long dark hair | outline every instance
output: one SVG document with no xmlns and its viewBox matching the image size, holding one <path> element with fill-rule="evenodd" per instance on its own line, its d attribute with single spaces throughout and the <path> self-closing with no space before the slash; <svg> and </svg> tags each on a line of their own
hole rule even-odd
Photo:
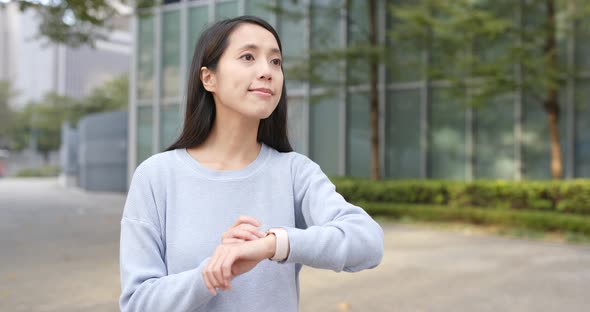
<svg viewBox="0 0 590 312">
<path fill-rule="evenodd" d="M 185 116 L 183 129 L 178 139 L 165 150 L 169 151 L 179 148 L 188 148 L 198 146 L 206 140 L 214 124 L 216 112 L 213 95 L 205 89 L 200 78 L 200 70 L 203 66 L 214 71 L 222 54 L 228 46 L 228 37 L 237 26 L 243 23 L 249 23 L 261 26 L 273 34 L 282 54 L 282 47 L 278 34 L 272 26 L 260 18 L 252 16 L 241 16 L 235 18 L 223 20 L 216 23 L 203 32 L 196 44 L 189 75 Z M 270 116 L 260 121 L 257 137 L 257 142 L 262 142 L 280 152 L 289 152 L 293 150 L 289 142 L 287 134 L 287 97 L 285 80 L 283 80 L 282 93 L 277 106 Z"/>
</svg>

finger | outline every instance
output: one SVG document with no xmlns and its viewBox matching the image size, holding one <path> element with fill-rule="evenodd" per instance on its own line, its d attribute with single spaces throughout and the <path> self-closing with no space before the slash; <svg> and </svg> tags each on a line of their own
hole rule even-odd
<svg viewBox="0 0 590 312">
<path fill-rule="evenodd" d="M 248 230 L 237 228 L 235 228 L 230 231 L 230 235 L 229 238 L 236 238 L 246 240 L 255 240 L 261 237 L 255 234 L 257 232 Z"/>
<path fill-rule="evenodd" d="M 205 285 L 209 291 L 210 292 L 215 296 L 216 294 L 215 288 L 213 286 L 207 273 L 207 269 L 206 268 L 202 271 L 202 275 Z"/>
<path fill-rule="evenodd" d="M 212 270 L 213 275 L 214 275 L 218 285 L 217 287 L 226 290 L 227 288 L 221 267 L 225 259 L 229 253 L 231 253 L 232 248 L 223 247 L 225 248 L 221 248 L 216 261 L 213 265 Z"/>
<path fill-rule="evenodd" d="M 209 285 L 209 290 L 214 294 L 216 294 L 216 291 L 215 282 L 212 277 L 211 273 L 211 269 L 212 261 L 214 261 L 214 256 L 212 256 L 204 271 L 203 272 L 204 275 L 208 285 Z"/>
<path fill-rule="evenodd" d="M 208 267 L 207 273 L 213 287 L 216 288 L 222 288 L 222 280 L 221 280 L 217 278 L 216 269 L 218 266 L 217 264 L 219 261 L 220 256 L 222 255 L 221 248 L 218 247 L 215 252 L 211 259 L 210 263 Z"/>
<path fill-rule="evenodd" d="M 266 236 L 266 233 L 262 231 L 259 230 L 259 228 L 250 224 L 242 224 L 235 228 L 236 229 L 240 229 L 245 230 L 250 232 L 258 238 L 262 238 L 262 237 Z"/>
<path fill-rule="evenodd" d="M 224 253 L 224 254 L 222 258 L 220 258 L 218 270 L 219 270 L 220 276 L 221 279 L 223 284 L 223 288 L 226 290 L 230 289 L 229 279 L 231 278 L 231 269 L 228 273 L 227 271 L 224 267 L 224 263 L 226 263 L 228 258 L 230 258 L 231 253 L 232 252 Z"/>
<path fill-rule="evenodd" d="M 259 221 L 253 217 L 249 216 L 240 216 L 236 222 L 232 226 L 232 227 L 236 227 L 241 224 L 250 224 L 254 226 L 258 227 L 261 225 Z"/>
<path fill-rule="evenodd" d="M 225 283 L 227 289 L 231 289 L 231 283 L 230 283 L 233 278 L 232 267 L 236 259 L 235 253 L 229 253 L 223 260 L 222 264 L 221 265 L 221 269 L 223 273 L 224 279 L 224 285 Z"/>
<path fill-rule="evenodd" d="M 223 243 L 225 239 L 232 238 L 236 238 L 248 241 L 258 239 L 266 236 L 266 233 L 261 231 L 256 227 L 251 224 L 247 224 L 243 223 L 235 227 L 230 228 L 222 234 L 221 242 Z"/>
</svg>

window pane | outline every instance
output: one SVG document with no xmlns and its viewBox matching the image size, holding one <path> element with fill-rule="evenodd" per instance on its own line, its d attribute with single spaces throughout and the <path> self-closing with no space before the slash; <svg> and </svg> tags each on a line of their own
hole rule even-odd
<svg viewBox="0 0 590 312">
<path fill-rule="evenodd" d="M 165 97 L 175 97 L 179 96 L 181 83 L 180 80 L 180 11 L 171 11 L 163 13 L 162 46 L 162 95 Z"/>
<path fill-rule="evenodd" d="M 215 20 L 217 21 L 229 18 L 237 17 L 238 13 L 237 1 L 233 0 L 235 1 L 218 2 L 216 3 L 215 10 Z"/>
<path fill-rule="evenodd" d="M 396 31 L 400 21 L 390 14 L 387 14 L 387 23 L 389 32 L 386 36 L 387 44 L 389 48 L 387 52 L 389 59 L 387 66 L 387 80 L 390 82 L 400 82 L 415 81 L 421 79 L 424 71 L 422 59 L 422 50 L 416 46 L 416 40 L 410 40 L 406 39 L 402 40 L 394 40 L 391 35 L 393 34 L 398 35 Z M 404 6 L 415 5 L 410 1 L 405 0 L 401 1 L 395 1 L 395 6 Z"/>
<path fill-rule="evenodd" d="M 368 44 L 368 33 L 369 29 L 368 20 L 368 10 L 366 1 L 349 1 L 348 14 L 349 14 L 348 25 L 348 42 L 349 46 L 353 47 L 357 46 L 361 47 Z M 347 78 L 350 85 L 366 84 L 369 79 L 369 65 L 368 58 L 362 57 L 349 57 L 347 60 Z"/>
<path fill-rule="evenodd" d="M 304 55 L 304 37 L 305 25 L 303 13 L 304 6 L 301 4 L 294 3 L 290 0 L 281 0 L 280 3 L 282 10 L 287 13 L 278 14 L 277 18 L 280 38 L 281 38 L 285 69 L 287 72 L 287 87 L 289 90 L 300 87 L 300 83 L 292 78 L 294 76 L 293 71 L 288 68 L 295 66 L 300 69 L 303 64 L 302 60 Z"/>
<path fill-rule="evenodd" d="M 310 61 L 312 73 L 318 80 L 314 82 L 314 86 L 330 85 L 334 85 L 343 78 L 341 59 L 337 57 L 335 59 L 333 51 L 342 45 L 340 29 L 340 20 L 341 0 L 322 0 L 312 2 L 311 11 L 311 47 L 312 53 Z"/>
<path fill-rule="evenodd" d="M 180 108 L 178 104 L 173 104 L 161 107 L 160 116 L 160 150 L 164 150 L 173 143 L 178 137 L 182 129 L 183 122 L 180 113 Z"/>
<path fill-rule="evenodd" d="M 304 150 L 305 138 L 304 124 L 305 120 L 304 111 L 304 103 L 303 98 L 297 97 L 299 98 L 288 98 L 288 134 L 290 143 L 294 150 L 300 153 Z"/>
<path fill-rule="evenodd" d="M 575 148 L 576 172 L 575 176 L 578 177 L 590 178 L 590 80 L 584 80 L 578 82 L 576 85 L 576 127 Z"/>
<path fill-rule="evenodd" d="M 139 16 L 138 35 L 138 53 L 137 57 L 138 67 L 138 99 L 148 99 L 153 96 L 154 86 L 154 20 L 153 16 Z"/>
<path fill-rule="evenodd" d="M 420 95 L 418 90 L 405 90 L 403 91 L 389 91 L 387 98 L 387 116 L 386 133 L 387 147 L 386 152 L 387 172 L 387 176 L 391 178 L 420 178 Z"/>
<path fill-rule="evenodd" d="M 153 125 L 152 106 L 138 106 L 137 111 L 138 109 L 137 127 L 138 125 L 137 144 L 137 164 L 139 164 L 152 155 L 152 129 Z"/>
<path fill-rule="evenodd" d="M 465 144 L 466 140 L 465 129 L 465 106 L 448 88 L 433 88 L 432 93 L 430 134 L 431 143 L 429 153 L 429 161 L 431 168 L 431 177 L 439 179 L 454 179 L 461 180 L 465 179 L 465 170 L 466 160 Z"/>
<path fill-rule="evenodd" d="M 188 51 L 187 55 L 189 59 L 187 63 L 189 66 L 187 66 L 187 70 L 190 65 L 192 61 L 192 57 L 194 53 L 195 46 L 198 39 L 201 34 L 206 28 L 208 24 L 208 6 L 198 6 L 190 9 L 189 13 L 188 32 Z"/>
<path fill-rule="evenodd" d="M 347 134 L 347 174 L 353 176 L 366 177 L 370 177 L 371 159 L 370 130 L 370 105 L 369 94 L 365 93 L 349 93 L 348 99 L 347 112 L 348 129 Z"/>
<path fill-rule="evenodd" d="M 269 23 L 273 15 L 272 11 L 268 7 L 273 5 L 265 0 L 247 0 L 246 3 L 245 10 L 246 14 L 256 16 L 262 18 Z"/>
<path fill-rule="evenodd" d="M 583 21 L 579 23 L 576 29 L 576 40 L 575 44 L 576 48 L 575 55 L 576 67 L 581 70 L 586 71 L 590 71 L 590 19 L 586 17 Z"/>
<path fill-rule="evenodd" d="M 476 146 L 475 171 L 475 177 L 479 179 L 514 179 L 514 99 L 510 96 L 503 96 L 490 101 L 480 108 L 476 110 L 476 123 L 477 127 L 475 137 Z"/>
<path fill-rule="evenodd" d="M 339 146 L 339 104 L 336 97 L 332 96 L 314 100 L 310 105 L 310 133 L 312 134 L 310 140 L 311 157 L 315 162 L 319 164 L 324 172 L 329 175 L 336 175 L 338 172 Z"/>
</svg>

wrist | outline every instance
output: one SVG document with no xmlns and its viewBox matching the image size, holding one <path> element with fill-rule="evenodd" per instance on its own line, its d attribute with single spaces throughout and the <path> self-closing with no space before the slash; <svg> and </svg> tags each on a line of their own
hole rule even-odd
<svg viewBox="0 0 590 312">
<path fill-rule="evenodd" d="M 272 228 L 267 231 L 267 237 L 271 236 L 274 237 L 275 245 L 273 255 L 269 259 L 273 261 L 277 261 L 279 262 L 284 261 L 288 258 L 289 252 L 289 243 L 287 231 L 283 228 Z"/>
<path fill-rule="evenodd" d="M 261 239 L 265 242 L 264 247 L 265 245 L 265 258 L 269 259 L 273 257 L 275 255 L 276 251 L 276 237 L 274 233 L 268 233 L 268 235 Z"/>
</svg>

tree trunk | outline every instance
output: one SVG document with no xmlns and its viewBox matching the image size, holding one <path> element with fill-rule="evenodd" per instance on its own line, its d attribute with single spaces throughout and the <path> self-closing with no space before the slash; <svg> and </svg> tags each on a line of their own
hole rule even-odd
<svg viewBox="0 0 590 312">
<path fill-rule="evenodd" d="M 370 86 L 370 120 L 371 136 L 370 140 L 371 144 L 371 176 L 373 180 L 380 180 L 379 146 L 379 137 L 378 139 L 379 132 L 378 95 L 378 90 L 377 86 L 378 80 L 378 60 L 376 55 L 372 55 L 370 59 L 370 70 L 369 74 Z M 368 15 L 369 25 L 369 38 L 371 47 L 376 48 L 377 46 L 376 10 L 376 0 L 371 0 L 368 2 L 369 10 Z"/>
<path fill-rule="evenodd" d="M 560 113 L 558 99 L 558 91 L 557 86 L 553 85 L 548 87 L 546 99 L 544 105 L 545 110 L 548 116 L 548 126 L 550 135 L 551 153 L 551 174 L 554 179 L 561 179 L 563 174 L 561 154 L 561 147 L 559 139 L 559 117 Z M 555 12 L 555 0 L 546 0 L 546 9 L 548 28 L 544 50 L 544 54 L 547 59 L 547 64 L 550 74 L 557 73 L 556 29 Z"/>
</svg>

